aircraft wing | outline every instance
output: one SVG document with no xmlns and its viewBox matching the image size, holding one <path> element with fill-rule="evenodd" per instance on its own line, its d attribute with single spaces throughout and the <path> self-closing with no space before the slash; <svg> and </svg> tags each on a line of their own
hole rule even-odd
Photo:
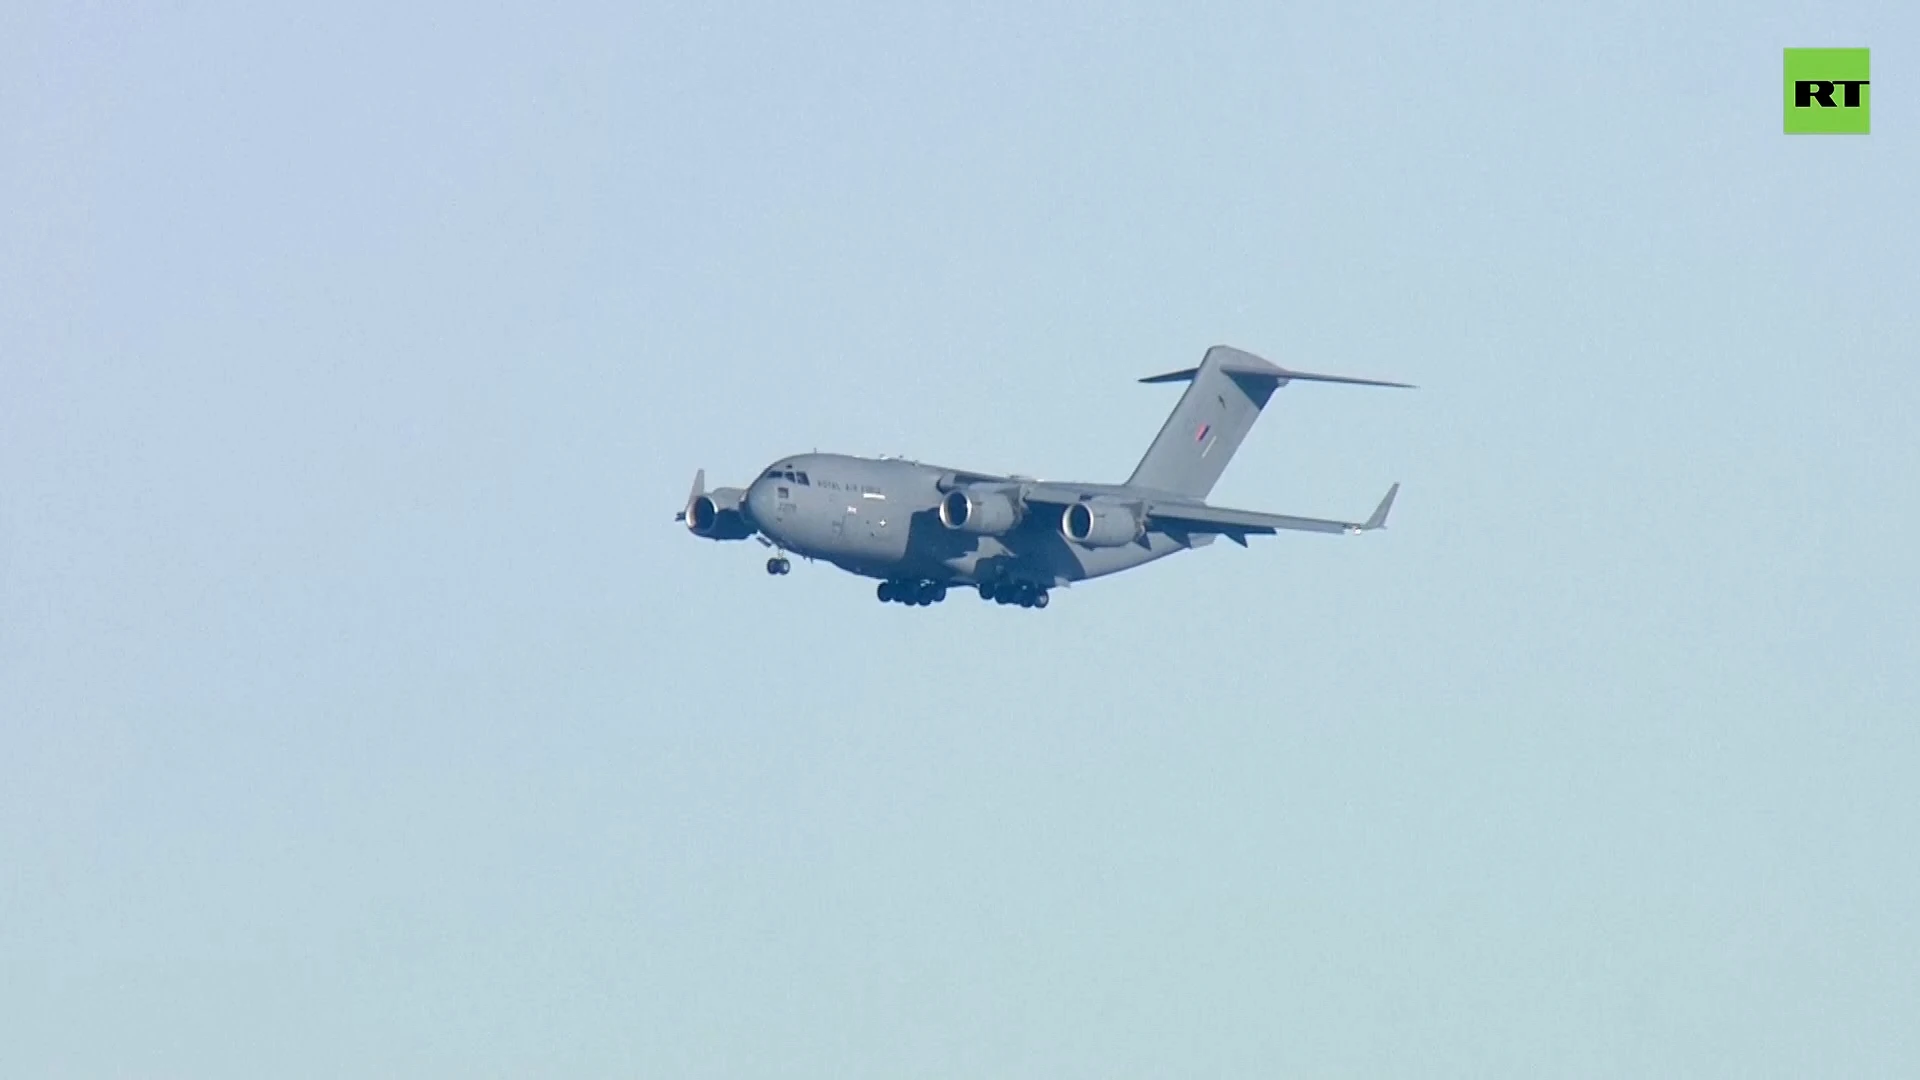
<svg viewBox="0 0 1920 1080">
<path fill-rule="evenodd" d="M 1163 500 L 1106 489 L 1084 490 L 1074 485 L 1041 483 L 1027 486 L 1023 494 L 1028 501 L 1063 506 L 1096 495 L 1144 505 L 1150 529 L 1171 533 L 1225 535 L 1244 546 L 1246 535 L 1271 535 L 1283 530 L 1331 533 L 1355 533 L 1383 528 L 1400 485 L 1392 485 L 1369 518 L 1361 523 L 1213 507 L 1197 501 Z"/>
<path fill-rule="evenodd" d="M 1370 517 L 1365 522 L 1355 522 L 1284 515 L 1197 505 L 1171 504 L 1150 504 L 1148 514 L 1150 526 L 1166 531 L 1225 534 L 1237 540 L 1248 534 L 1270 535 L 1282 530 L 1334 533 L 1355 533 L 1383 528 L 1399 485 L 1395 484 L 1389 490 Z"/>
</svg>

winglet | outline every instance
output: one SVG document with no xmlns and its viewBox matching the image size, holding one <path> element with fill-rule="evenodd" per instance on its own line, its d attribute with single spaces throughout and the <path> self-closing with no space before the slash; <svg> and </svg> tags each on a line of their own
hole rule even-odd
<svg viewBox="0 0 1920 1080">
<path fill-rule="evenodd" d="M 1384 528 L 1389 513 L 1400 486 L 1397 481 L 1390 488 L 1371 516 L 1362 526 L 1362 530 L 1366 531 Z"/>
<path fill-rule="evenodd" d="M 677 512 L 674 521 L 679 522 L 684 521 L 686 517 L 686 511 L 685 507 L 691 505 L 694 499 L 704 493 L 704 468 L 696 470 L 696 475 L 694 479 L 692 488 L 681 511 Z"/>
</svg>

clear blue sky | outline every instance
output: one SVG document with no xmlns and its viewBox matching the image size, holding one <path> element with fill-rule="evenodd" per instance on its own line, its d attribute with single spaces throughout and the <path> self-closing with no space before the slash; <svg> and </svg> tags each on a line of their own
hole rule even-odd
<svg viewBox="0 0 1920 1080">
<path fill-rule="evenodd" d="M 7 5 L 0 13 L 0 1073 L 10 1077 L 1881 1076 L 1920 1074 L 1920 369 L 1916 10 L 1885 4 L 1037 7 L 610 4 L 507 16 L 463 5 Z M 670 521 L 697 466 L 722 483 L 810 447 L 1101 481 L 1125 476 L 1178 393 L 1132 379 L 1187 365 L 1221 341 L 1296 367 L 1413 380 L 1418 392 L 1294 385 L 1279 395 L 1214 494 L 1224 505 L 1349 516 L 1403 480 L 1392 529 L 1360 539 L 1298 535 L 1212 548 L 1060 594 L 1044 614 L 957 599 L 932 610 L 878 605 L 868 583 L 808 564 L 770 580 L 757 547 L 696 542 Z M 1872 46 L 1875 132 L 1865 139 L 1781 134 L 1782 47 Z"/>
</svg>

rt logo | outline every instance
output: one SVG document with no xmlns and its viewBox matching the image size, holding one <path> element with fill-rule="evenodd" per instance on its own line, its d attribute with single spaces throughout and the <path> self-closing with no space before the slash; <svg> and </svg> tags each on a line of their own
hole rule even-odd
<svg viewBox="0 0 1920 1080">
<path fill-rule="evenodd" d="M 1865 134 L 1869 133 L 1869 50 L 1865 48 L 1831 49 L 1784 49 L 1785 133 Z"/>
</svg>

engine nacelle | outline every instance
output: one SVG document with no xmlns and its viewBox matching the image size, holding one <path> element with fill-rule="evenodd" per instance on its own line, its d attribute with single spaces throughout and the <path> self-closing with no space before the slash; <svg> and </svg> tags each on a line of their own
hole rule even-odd
<svg viewBox="0 0 1920 1080">
<path fill-rule="evenodd" d="M 693 497 L 688 504 L 684 515 L 687 528 L 697 536 L 717 540 L 740 540 L 750 538 L 757 531 L 748 516 L 743 504 L 745 492 L 739 489 L 720 488 Z"/>
<path fill-rule="evenodd" d="M 1061 532 L 1069 541 L 1091 547 L 1116 547 L 1132 543 L 1145 534 L 1145 522 L 1133 508 L 1109 502 L 1083 501 L 1069 505 L 1061 515 Z"/>
<path fill-rule="evenodd" d="M 941 521 L 948 529 L 983 535 L 999 535 L 1013 529 L 1023 517 L 1022 505 L 1015 499 L 1005 493 L 970 486 L 951 491 L 941 500 L 938 513 Z"/>
</svg>

